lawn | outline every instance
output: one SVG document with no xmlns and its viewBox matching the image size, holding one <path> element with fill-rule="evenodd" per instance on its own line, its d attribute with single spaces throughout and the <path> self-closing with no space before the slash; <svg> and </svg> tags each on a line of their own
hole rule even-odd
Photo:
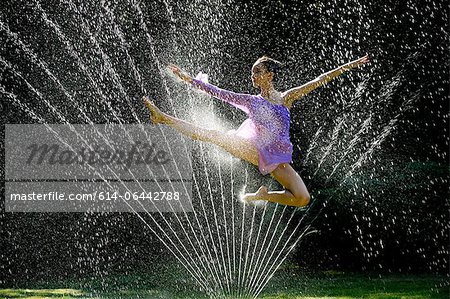
<svg viewBox="0 0 450 299">
<path fill-rule="evenodd" d="M 282 299 L 286 298 L 305 299 L 329 299 L 333 298 L 342 299 L 364 298 L 371 299 L 402 299 L 449 298 L 449 280 L 446 276 L 391 274 L 387 275 L 356 273 L 347 273 L 335 271 L 307 272 L 287 266 L 286 268 L 279 270 L 258 298 L 269 299 Z M 28 285 L 20 285 L 16 288 L 0 289 L 0 298 L 21 298 L 32 299 L 55 298 L 77 299 L 86 298 L 177 298 L 207 298 L 202 292 L 198 291 L 194 284 L 184 272 L 178 268 L 171 268 L 171 271 L 156 271 L 152 273 L 123 275 L 111 275 L 102 279 L 96 278 L 46 282 L 35 282 Z M 230 296 L 227 298 L 234 298 L 237 296 Z"/>
</svg>

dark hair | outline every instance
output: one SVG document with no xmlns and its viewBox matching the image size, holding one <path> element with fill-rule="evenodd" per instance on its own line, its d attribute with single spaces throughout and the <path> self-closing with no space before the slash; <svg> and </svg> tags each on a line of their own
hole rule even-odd
<svg viewBox="0 0 450 299">
<path fill-rule="evenodd" d="M 283 66 L 284 65 L 280 62 L 276 60 L 264 55 L 257 60 L 257 63 L 260 63 L 264 65 L 269 72 L 273 72 L 275 76 L 278 72 L 280 72 Z"/>
</svg>

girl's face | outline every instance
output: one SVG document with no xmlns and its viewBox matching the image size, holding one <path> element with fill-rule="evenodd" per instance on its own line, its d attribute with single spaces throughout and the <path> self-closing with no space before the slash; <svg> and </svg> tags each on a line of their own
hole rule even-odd
<svg viewBox="0 0 450 299">
<path fill-rule="evenodd" d="M 255 63 L 252 68 L 252 77 L 251 75 L 253 86 L 256 87 L 260 88 L 263 86 L 267 85 L 267 84 L 272 82 L 273 78 L 273 73 L 268 71 L 263 63 Z"/>
</svg>

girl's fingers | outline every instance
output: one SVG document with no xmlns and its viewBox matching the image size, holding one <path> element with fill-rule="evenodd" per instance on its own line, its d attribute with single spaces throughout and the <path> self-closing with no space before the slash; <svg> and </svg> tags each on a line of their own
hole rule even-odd
<svg viewBox="0 0 450 299">
<path fill-rule="evenodd" d="M 170 64 L 169 67 L 171 70 L 171 71 L 176 72 L 180 71 L 179 70 L 179 69 L 176 65 Z"/>
</svg>

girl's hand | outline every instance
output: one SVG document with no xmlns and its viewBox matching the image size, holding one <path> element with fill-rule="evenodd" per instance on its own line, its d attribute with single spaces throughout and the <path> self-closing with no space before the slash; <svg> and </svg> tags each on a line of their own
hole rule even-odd
<svg viewBox="0 0 450 299">
<path fill-rule="evenodd" d="M 186 82 L 192 82 L 192 77 L 190 76 L 179 68 L 179 67 L 173 64 L 170 64 L 169 67 L 170 70 L 177 76 L 182 80 Z"/>
<path fill-rule="evenodd" d="M 355 68 L 360 66 L 368 62 L 369 62 L 368 54 L 366 54 L 366 55 L 360 58 L 350 62 L 343 66 L 347 69 Z"/>
</svg>

